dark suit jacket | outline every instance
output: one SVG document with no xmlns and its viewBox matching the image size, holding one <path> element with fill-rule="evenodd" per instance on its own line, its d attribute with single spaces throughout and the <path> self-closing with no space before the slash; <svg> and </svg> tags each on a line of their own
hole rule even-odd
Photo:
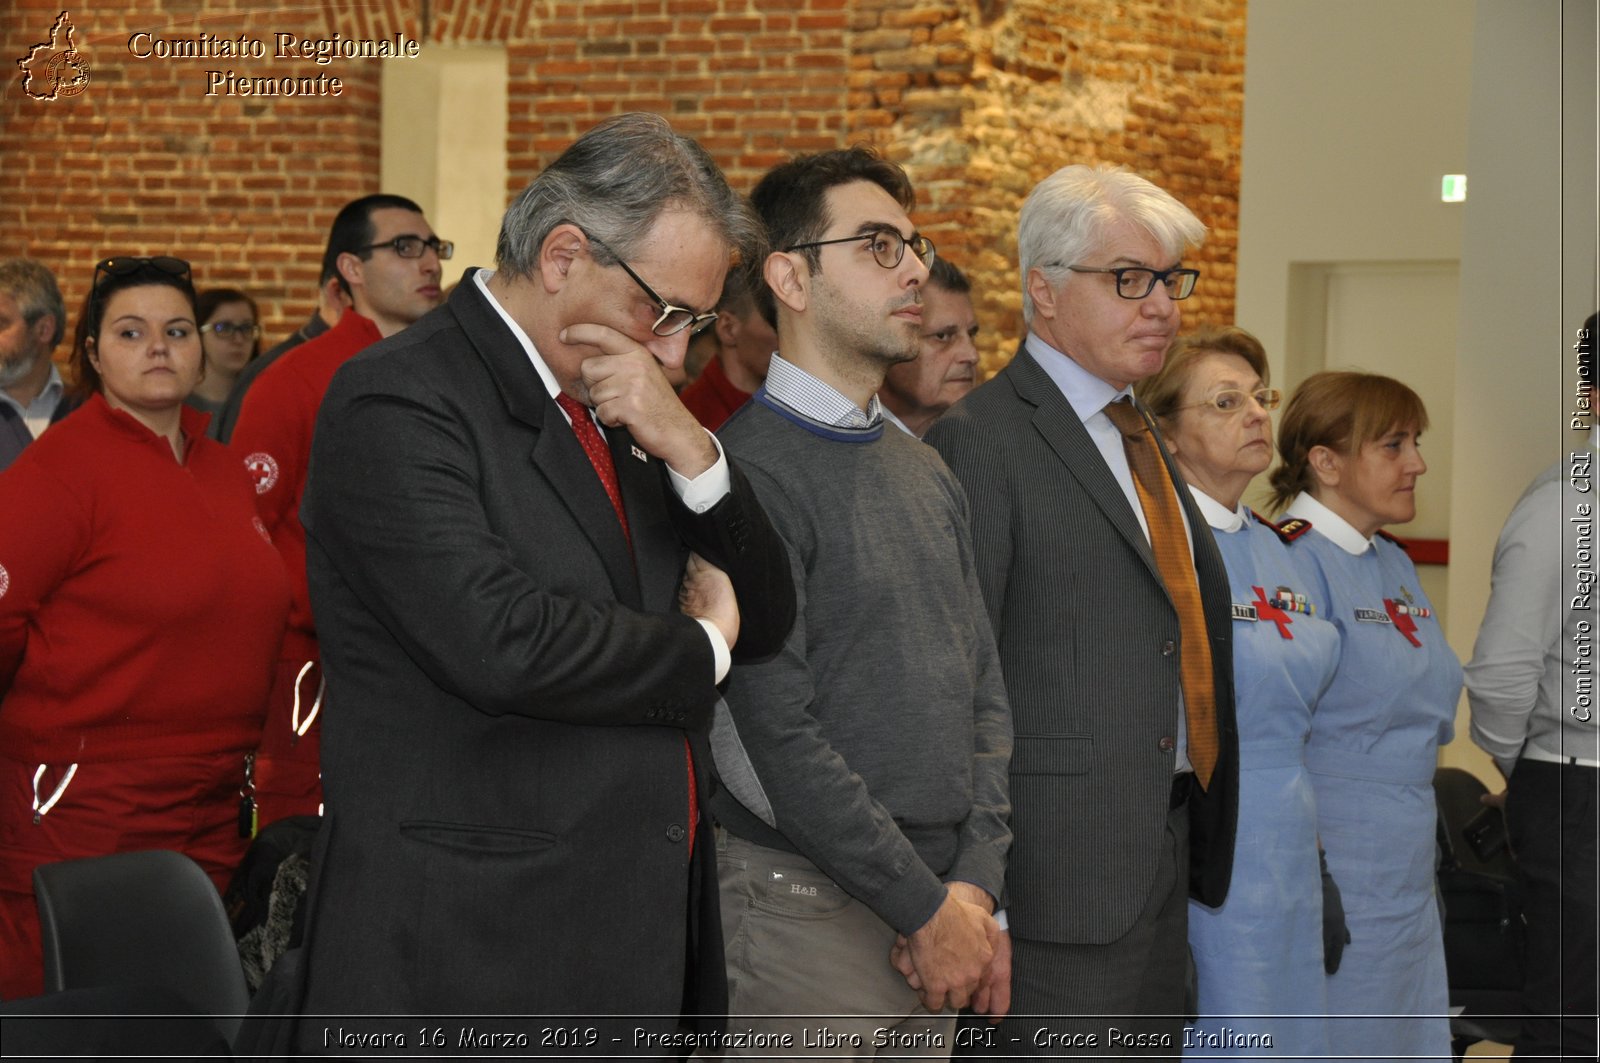
<svg viewBox="0 0 1600 1063">
<path fill-rule="evenodd" d="M 736 659 L 776 653 L 793 622 L 794 598 L 787 553 L 737 468 L 730 496 L 696 517 L 672 493 L 663 464 L 637 448 L 623 429 L 607 433 L 630 523 L 633 557 L 594 469 L 514 337 L 468 275 L 443 307 L 341 367 L 320 408 L 302 517 L 308 536 L 308 571 L 328 682 L 322 756 L 326 809 L 310 903 L 306 1009 L 329 1014 L 458 1012 L 665 1014 L 669 1030 L 684 1001 L 707 1013 L 726 1006 L 712 833 L 703 819 L 690 866 L 685 734 L 693 744 L 700 799 L 708 798 L 711 758 L 706 741 L 715 698 L 712 651 L 701 625 L 676 611 L 676 590 L 691 547 L 730 573 L 743 611 Z"/>
<path fill-rule="evenodd" d="M 1011 773 L 1014 840 L 1008 867 L 1006 900 L 1011 931 L 1024 938 L 1061 943 L 1104 944 L 1120 938 L 1134 923 L 1152 890 L 1170 799 L 1180 679 L 1180 624 L 1137 518 L 1100 452 L 1059 388 L 1024 348 L 1008 366 L 947 413 L 928 435 L 969 493 L 977 565 L 999 650 L 1016 733 Z M 1221 904 L 1230 880 L 1237 800 L 1237 739 L 1233 713 L 1230 597 L 1223 564 L 1211 533 L 1163 448 L 1163 455 L 1187 514 L 1212 650 L 1222 751 L 1209 791 L 1191 800 L 1191 894 L 1211 904 Z"/>
<path fill-rule="evenodd" d="M 7 403 L 0 403 L 0 472 L 8 467 L 34 439 L 22 417 Z M 54 425 L 82 404 L 82 399 L 67 391 L 62 396 L 51 416 L 50 424 Z"/>
</svg>

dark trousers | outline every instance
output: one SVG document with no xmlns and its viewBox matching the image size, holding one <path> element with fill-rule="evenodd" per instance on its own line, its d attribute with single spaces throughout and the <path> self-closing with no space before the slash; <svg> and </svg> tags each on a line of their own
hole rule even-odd
<svg viewBox="0 0 1600 1063">
<path fill-rule="evenodd" d="M 964 1031 L 958 1042 L 963 1054 L 1022 1057 L 1096 1056 L 1101 1058 L 1127 1056 L 1175 1057 L 1181 1053 L 1188 1006 L 1188 808 L 1180 807 L 1169 813 L 1165 845 L 1149 900 L 1132 928 L 1121 938 L 1106 945 L 1068 944 L 1028 940 L 1013 935 L 1012 1014 L 998 1026 Z"/>
<path fill-rule="evenodd" d="M 1524 1001 L 1527 1016 L 1515 1046 L 1516 1055 L 1596 1058 L 1597 960 L 1596 802 L 1600 770 L 1523 759 L 1516 766 L 1509 784 L 1506 811 L 1509 831 L 1518 866 L 1527 926 Z"/>
</svg>

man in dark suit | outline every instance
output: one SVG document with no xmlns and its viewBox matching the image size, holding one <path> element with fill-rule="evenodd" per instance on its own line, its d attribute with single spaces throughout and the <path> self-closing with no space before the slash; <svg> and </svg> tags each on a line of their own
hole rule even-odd
<svg viewBox="0 0 1600 1063">
<path fill-rule="evenodd" d="M 1010 365 L 947 413 L 928 435 L 969 493 L 976 558 L 1013 710 L 1015 741 L 1011 772 L 1014 835 L 1005 898 L 1013 956 L 1012 1014 L 994 1040 L 1006 1052 L 1114 1054 L 1144 1049 L 1172 1055 L 1181 1047 L 1185 1003 L 1187 894 L 1220 905 L 1230 879 L 1237 793 L 1237 743 L 1232 712 L 1230 610 L 1224 569 L 1212 536 L 1141 409 L 1107 408 L 1160 367 L 1195 279 L 1180 257 L 1203 238 L 1204 227 L 1187 208 L 1146 180 L 1122 171 L 1071 165 L 1037 185 L 1020 214 L 1019 250 L 1028 333 Z M 1143 437 L 1151 488 L 1135 477 L 1137 454 L 1123 433 Z M 1030 1018 L 1045 1013 L 1083 1016 L 1078 1020 Z"/>
<path fill-rule="evenodd" d="M 788 556 L 743 477 L 678 401 L 661 370 L 682 360 L 689 336 L 717 300 L 732 253 L 753 254 L 759 229 L 705 151 L 655 116 L 630 114 L 583 135 L 519 195 L 502 222 L 496 271 L 469 270 L 445 306 L 346 363 L 333 380 L 319 415 L 303 518 L 330 705 L 323 749 L 326 818 L 311 886 L 305 1011 L 327 1014 L 620 1015 L 627 1053 L 666 1054 L 681 1010 L 714 1016 L 726 1007 L 712 833 L 699 811 L 709 789 L 707 734 L 730 647 L 741 660 L 776 652 L 794 619 Z M 522 1024 L 519 1050 L 579 1055 L 618 1050 L 606 1024 Z M 300 1046 L 323 1053 L 354 1040 L 302 1023 Z"/>
</svg>

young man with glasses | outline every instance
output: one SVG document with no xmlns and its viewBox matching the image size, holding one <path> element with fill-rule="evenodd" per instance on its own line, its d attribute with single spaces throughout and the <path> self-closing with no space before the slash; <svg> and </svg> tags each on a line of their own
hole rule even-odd
<svg viewBox="0 0 1600 1063">
<path fill-rule="evenodd" d="M 291 334 L 247 363 L 232 387 L 222 407 L 215 415 L 212 426 L 214 438 L 230 444 L 246 396 L 259 375 L 290 350 L 322 334 L 335 325 L 349 307 L 350 301 L 343 288 L 343 283 L 335 264 L 325 258 L 323 272 L 319 278 L 317 306 L 303 324 Z"/>
<path fill-rule="evenodd" d="M 978 567 L 1017 728 L 1012 770 L 1014 845 L 1006 883 L 1014 1016 L 1000 1027 L 1001 1051 L 1045 1055 L 1153 1052 L 1170 1057 L 1182 1047 L 1187 961 L 1187 895 L 1219 906 L 1229 885 L 1237 802 L 1237 738 L 1233 720 L 1229 584 L 1214 540 L 1142 408 L 1131 404 L 1131 385 L 1160 369 L 1196 276 L 1181 260 L 1206 231 L 1191 211 L 1149 181 L 1123 170 L 1066 166 L 1036 186 L 1020 212 L 1018 242 L 1027 332 L 1010 364 L 937 421 L 927 439 L 947 460 L 970 496 Z"/>
<path fill-rule="evenodd" d="M 380 194 L 360 198 L 341 209 L 331 229 L 325 255 L 353 304 L 332 329 L 290 351 L 261 374 L 244 399 L 230 444 L 255 480 L 260 517 L 284 561 L 294 592 L 293 606 L 254 771 L 255 820 L 262 827 L 286 816 L 319 814 L 322 800 L 319 759 L 323 689 L 317 633 L 306 582 L 305 534 L 299 518 L 315 420 L 325 392 L 336 370 L 365 348 L 404 329 L 440 303 L 442 263 L 454 252 L 452 243 L 438 239 L 417 203 L 396 195 Z"/>
<path fill-rule="evenodd" d="M 958 1007 L 1004 1014 L 1004 971 L 990 969 L 999 930 L 990 914 L 999 895 L 1008 843 L 1006 780 L 1011 728 L 998 664 L 975 574 L 963 493 L 936 453 L 885 422 L 877 392 L 889 367 L 917 358 L 933 244 L 910 221 L 913 189 L 901 168 L 862 147 L 798 158 L 769 171 L 751 195 L 776 250 L 762 262 L 763 298 L 775 315 L 778 343 L 764 386 L 719 432 L 731 455 L 746 465 L 759 494 L 791 549 L 802 612 L 783 653 L 768 661 L 735 666 L 712 737 L 724 786 L 712 800 L 726 839 L 720 863 L 724 934 L 729 943 L 730 1012 L 738 1026 L 829 1051 L 866 1045 L 898 1055 L 949 1056 Z"/>
<path fill-rule="evenodd" d="M 502 223 L 495 270 L 469 269 L 440 312 L 345 366 L 331 384 L 319 419 L 304 512 L 311 584 L 327 667 L 329 713 L 323 748 L 327 802 L 309 930 L 308 1014 L 619 1016 L 619 1021 L 515 1021 L 536 1051 L 664 1057 L 675 1052 L 680 1013 L 719 1023 L 726 999 L 714 883 L 714 844 L 701 808 L 711 789 L 707 731 L 728 658 L 776 653 L 792 623 L 794 598 L 786 552 L 743 477 L 676 398 L 661 369 L 682 361 L 691 331 L 708 323 L 733 253 L 755 254 L 758 227 L 706 152 L 655 115 L 626 114 L 595 126 L 546 167 L 512 204 Z M 302 1048 L 324 1054 L 323 1023 L 302 1027 Z M 397 1017 L 384 1029 L 413 1034 L 416 1024 Z"/>
</svg>

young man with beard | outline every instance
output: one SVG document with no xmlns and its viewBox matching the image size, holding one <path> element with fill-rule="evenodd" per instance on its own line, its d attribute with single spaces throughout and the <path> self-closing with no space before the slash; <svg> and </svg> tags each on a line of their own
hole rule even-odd
<svg viewBox="0 0 1600 1063">
<path fill-rule="evenodd" d="M 793 1035 L 795 1045 L 946 1057 L 958 1007 L 1005 1013 L 1006 970 L 993 964 L 998 928 L 992 917 L 1009 841 L 1006 775 L 1011 743 L 1009 713 L 972 558 L 964 495 L 935 452 L 884 423 L 877 394 L 889 366 L 916 358 L 922 322 L 921 291 L 934 250 L 908 218 L 914 192 L 901 168 L 860 147 L 795 159 L 766 174 L 751 196 L 775 250 L 762 262 L 763 296 L 779 337 L 764 386 L 722 429 L 723 444 L 744 466 L 789 549 L 799 614 L 784 650 L 771 660 L 735 667 L 712 738 L 725 787 L 712 801 L 726 839 L 718 863 L 732 1015 L 740 1028 Z"/>
</svg>

